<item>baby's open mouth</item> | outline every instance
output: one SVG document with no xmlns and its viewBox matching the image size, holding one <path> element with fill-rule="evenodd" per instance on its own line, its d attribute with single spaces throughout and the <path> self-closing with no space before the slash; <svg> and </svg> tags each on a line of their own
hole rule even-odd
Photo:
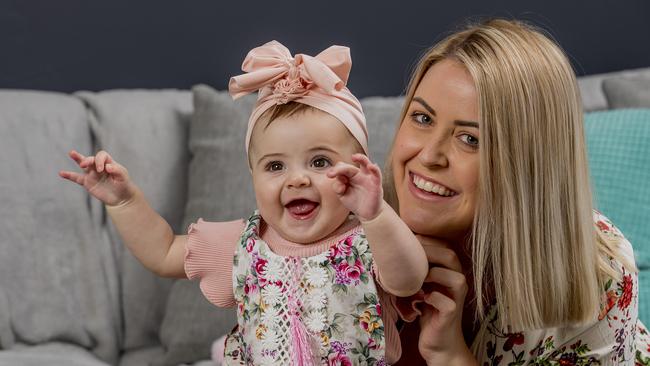
<svg viewBox="0 0 650 366">
<path fill-rule="evenodd" d="M 297 199 L 290 202 L 284 206 L 292 216 L 297 219 L 302 220 L 306 219 L 311 217 L 311 216 L 319 205 L 318 203 L 305 199 Z"/>
</svg>

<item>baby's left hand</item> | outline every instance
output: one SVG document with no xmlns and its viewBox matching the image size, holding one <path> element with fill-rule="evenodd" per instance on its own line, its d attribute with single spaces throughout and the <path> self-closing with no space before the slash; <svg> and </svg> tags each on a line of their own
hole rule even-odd
<svg viewBox="0 0 650 366">
<path fill-rule="evenodd" d="M 353 154 L 352 161 L 359 164 L 359 167 L 343 162 L 339 162 L 327 172 L 327 177 L 334 178 L 333 189 L 338 195 L 343 205 L 355 214 L 361 221 L 368 221 L 373 219 L 378 216 L 381 210 L 383 202 L 383 191 L 381 183 L 381 172 L 378 166 L 370 161 L 366 155 L 360 154 Z"/>
</svg>

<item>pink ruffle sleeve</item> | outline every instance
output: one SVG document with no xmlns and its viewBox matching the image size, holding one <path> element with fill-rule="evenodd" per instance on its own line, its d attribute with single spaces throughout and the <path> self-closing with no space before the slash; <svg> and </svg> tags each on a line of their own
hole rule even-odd
<svg viewBox="0 0 650 366">
<path fill-rule="evenodd" d="M 403 297 L 397 297 L 391 294 L 391 301 L 395 309 L 397 314 L 400 318 L 406 322 L 412 322 L 416 320 L 418 316 L 422 315 L 422 310 L 421 312 L 420 306 L 426 306 L 425 303 L 424 298 L 426 294 L 422 289 L 419 292 L 411 296 L 405 298 Z"/>
<path fill-rule="evenodd" d="M 424 301 L 425 292 L 421 289 L 415 294 L 408 297 L 398 297 L 384 290 L 383 290 L 381 278 L 375 261 L 373 261 L 372 267 L 376 284 L 382 291 L 382 296 L 381 300 L 385 307 L 390 307 L 393 312 L 391 315 L 393 320 L 397 320 L 399 318 L 409 323 L 414 321 L 422 313 L 419 307 Z"/>
<path fill-rule="evenodd" d="M 244 220 L 238 220 L 227 222 L 207 222 L 200 219 L 195 223 L 190 225 L 188 229 L 188 239 L 186 249 L 184 265 L 186 274 L 189 279 L 199 279 L 201 291 L 210 302 L 219 307 L 236 307 L 233 291 L 232 276 L 233 258 L 237 242 L 244 228 Z"/>
</svg>

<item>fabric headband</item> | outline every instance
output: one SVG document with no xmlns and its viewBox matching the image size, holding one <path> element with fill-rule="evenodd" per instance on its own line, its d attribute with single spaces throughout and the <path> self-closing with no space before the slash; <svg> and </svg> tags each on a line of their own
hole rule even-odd
<svg viewBox="0 0 650 366">
<path fill-rule="evenodd" d="M 360 103 L 346 86 L 351 66 L 350 48 L 333 45 L 314 57 L 299 53 L 293 57 L 288 49 L 277 41 L 272 41 L 249 51 L 242 65 L 242 70 L 246 73 L 231 78 L 229 82 L 229 92 L 234 100 L 259 90 L 257 102 L 249 119 L 245 143 L 247 155 L 249 151 L 250 140 L 253 128 L 260 116 L 271 107 L 293 101 L 311 106 L 334 116 L 346 127 L 360 144 L 367 155 L 368 153 L 368 136 L 365 117 Z"/>
</svg>

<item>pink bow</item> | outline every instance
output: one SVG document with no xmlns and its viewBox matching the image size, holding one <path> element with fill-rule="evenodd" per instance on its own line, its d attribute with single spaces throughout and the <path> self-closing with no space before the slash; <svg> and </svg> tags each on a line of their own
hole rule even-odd
<svg viewBox="0 0 650 366">
<path fill-rule="evenodd" d="M 273 107 L 293 101 L 307 105 L 325 112 L 335 117 L 346 127 L 367 153 L 367 144 L 368 136 L 365 118 L 361 104 L 346 86 L 351 67 L 350 51 L 348 47 L 340 46 L 331 46 L 314 57 L 302 54 L 292 57 L 288 49 L 275 40 L 249 51 L 242 65 L 242 70 L 246 73 L 231 78 L 229 84 L 229 92 L 234 99 L 259 90 L 258 99 L 249 119 L 245 143 L 247 153 L 253 128 L 264 112 Z"/>
<path fill-rule="evenodd" d="M 258 90 L 260 91 L 259 100 L 269 97 L 275 98 L 277 104 L 283 104 L 307 94 L 308 90 L 316 85 L 328 94 L 340 90 L 346 85 L 351 67 L 351 60 L 349 48 L 342 46 L 331 46 L 314 57 L 302 54 L 292 57 L 290 51 L 278 41 L 271 41 L 250 51 L 243 62 L 242 70 L 247 73 L 230 78 L 229 87 L 231 95 L 235 99 Z"/>
</svg>

